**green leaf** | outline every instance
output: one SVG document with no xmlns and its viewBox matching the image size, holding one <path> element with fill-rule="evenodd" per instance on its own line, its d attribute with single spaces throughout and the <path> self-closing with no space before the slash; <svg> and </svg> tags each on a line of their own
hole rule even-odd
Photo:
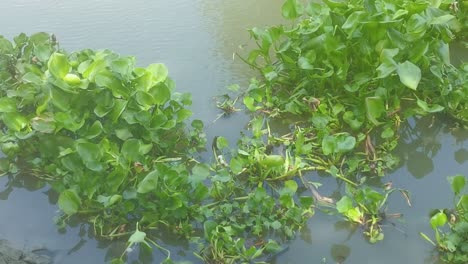
<svg viewBox="0 0 468 264">
<path fill-rule="evenodd" d="M 282 194 L 284 194 L 286 193 L 290 195 L 294 195 L 296 192 L 298 188 L 298 185 L 296 181 L 292 180 L 286 180 L 284 184 L 284 189 L 282 190 Z"/>
<path fill-rule="evenodd" d="M 121 129 L 116 129 L 115 132 L 116 136 L 120 139 L 122 140 L 126 140 L 134 136 L 128 128 L 123 128 Z"/>
<path fill-rule="evenodd" d="M 98 86 L 105 87 L 112 91 L 112 94 L 116 97 L 121 97 L 128 98 L 130 93 L 128 89 L 123 85 L 121 80 L 119 78 L 109 71 L 105 70 L 100 70 L 102 71 L 97 72 L 95 76 L 95 82 Z"/>
<path fill-rule="evenodd" d="M 281 155 L 266 155 L 263 159 L 259 161 L 260 164 L 267 167 L 274 167 L 283 166 L 285 162 L 285 160 L 283 156 Z"/>
<path fill-rule="evenodd" d="M 0 98 L 0 113 L 9 113 L 16 112 L 17 109 L 16 108 L 17 104 L 15 99 L 13 98 L 4 97 Z"/>
<path fill-rule="evenodd" d="M 448 14 L 440 16 L 431 19 L 431 22 L 430 20 L 429 24 L 434 25 L 445 25 L 450 21 L 456 18 L 455 16 Z"/>
<path fill-rule="evenodd" d="M 210 167 L 206 164 L 196 164 L 192 169 L 192 174 L 190 177 L 190 181 L 193 185 L 194 186 L 197 184 L 202 182 L 210 176 Z"/>
<path fill-rule="evenodd" d="M 356 140 L 355 137 L 352 136 L 346 133 L 346 134 L 339 135 L 337 138 L 336 144 L 336 152 L 339 152 L 344 153 L 353 150 L 356 144 Z"/>
<path fill-rule="evenodd" d="M 176 116 L 177 114 L 177 122 L 181 122 L 187 119 L 191 116 L 192 116 L 192 111 L 191 111 L 187 109 L 179 109 L 181 110 L 177 111 Z"/>
<path fill-rule="evenodd" d="M 48 68 L 50 73 L 55 77 L 61 79 L 68 73 L 69 73 L 71 67 L 66 56 L 66 55 L 59 53 L 55 53 L 50 56 L 48 63 Z"/>
<path fill-rule="evenodd" d="M 201 120 L 195 119 L 197 120 L 193 120 L 191 124 L 192 127 L 198 130 L 203 130 L 204 126 L 203 122 Z"/>
<path fill-rule="evenodd" d="M 363 122 L 359 121 L 356 117 L 355 114 L 351 111 L 346 111 L 343 115 L 343 121 L 345 121 L 353 130 L 357 130 L 361 127 Z"/>
<path fill-rule="evenodd" d="M 76 190 L 68 189 L 59 194 L 58 205 L 61 210 L 66 214 L 68 215 L 72 215 L 78 212 L 79 209 L 81 204 L 81 200 L 80 198 L 75 191 Z"/>
<path fill-rule="evenodd" d="M 229 144 L 226 138 L 221 136 L 218 136 L 216 139 L 216 144 L 217 148 L 221 150 L 221 149 L 229 147 Z"/>
<path fill-rule="evenodd" d="M 79 85 L 81 82 L 81 81 L 80 77 L 75 74 L 67 73 L 63 78 L 63 79 L 68 85 L 75 86 Z"/>
<path fill-rule="evenodd" d="M 36 85 L 41 85 L 43 82 L 42 77 L 32 72 L 27 72 L 26 74 L 21 77 L 22 81 L 29 83 L 38 84 Z"/>
<path fill-rule="evenodd" d="M 211 241 L 211 239 L 213 236 L 214 231 L 216 230 L 217 224 L 217 223 L 211 220 L 208 220 L 204 222 L 204 234 L 205 238 L 207 241 Z"/>
<path fill-rule="evenodd" d="M 135 96 L 136 99 L 138 103 L 139 104 L 144 107 L 145 110 L 148 110 L 150 107 L 154 105 L 156 101 L 151 94 L 143 91 L 138 91 Z"/>
<path fill-rule="evenodd" d="M 138 226 L 137 228 L 133 234 L 129 237 L 128 242 L 131 246 L 138 243 L 145 243 L 146 245 L 145 237 L 146 239 L 146 233 L 139 230 L 138 231 Z"/>
<path fill-rule="evenodd" d="M 287 19 L 294 19 L 303 14 L 304 8 L 297 0 L 286 0 L 281 9 L 283 17 Z"/>
<path fill-rule="evenodd" d="M 336 209 L 337 209 L 339 213 L 344 214 L 346 213 L 353 208 L 353 201 L 347 196 L 343 196 L 336 204 Z"/>
<path fill-rule="evenodd" d="M 96 137 L 100 135 L 103 131 L 103 127 L 100 121 L 98 120 L 97 120 L 89 127 L 90 128 L 86 131 L 85 136 L 87 139 L 91 139 Z"/>
<path fill-rule="evenodd" d="M 350 14 L 345 22 L 342 26 L 343 31 L 348 35 L 348 38 L 352 37 L 353 34 L 356 30 L 361 24 L 362 20 L 362 18 L 365 14 L 365 12 L 361 11 L 354 11 L 354 12 Z"/>
<path fill-rule="evenodd" d="M 171 92 L 169 88 L 165 85 L 163 84 L 159 84 L 150 89 L 150 92 L 154 98 L 154 102 L 159 105 L 164 105 L 171 97 Z"/>
<path fill-rule="evenodd" d="M 399 76 L 401 82 L 407 87 L 413 90 L 416 90 L 421 79 L 421 72 L 420 68 L 409 61 L 406 61 L 403 63 L 398 64 L 397 68 L 397 72 Z"/>
<path fill-rule="evenodd" d="M 316 67 L 314 67 L 314 63 L 316 59 L 316 53 L 312 50 L 310 51 L 308 51 L 305 56 L 301 56 L 298 60 L 298 64 L 299 68 L 306 70 L 312 70 Z"/>
<path fill-rule="evenodd" d="M 152 85 L 158 84 L 159 83 L 165 81 L 168 75 L 168 70 L 166 66 L 164 64 L 156 63 L 157 64 L 153 64 L 149 65 L 146 69 L 152 74 Z"/>
<path fill-rule="evenodd" d="M 444 107 L 440 105 L 436 104 L 432 104 L 430 107 L 426 102 L 419 99 L 417 99 L 417 105 L 426 112 L 430 113 L 434 113 L 443 111 L 444 109 Z"/>
<path fill-rule="evenodd" d="M 243 170 L 244 163 L 243 163 L 241 158 L 237 157 L 233 158 L 232 158 L 230 162 L 230 167 L 233 173 L 237 175 L 238 174 L 240 174 Z"/>
<path fill-rule="evenodd" d="M 49 117 L 41 117 L 40 116 L 33 118 L 31 121 L 31 125 L 33 129 L 42 133 L 52 133 L 55 131 L 56 127 L 55 123 L 53 119 Z"/>
<path fill-rule="evenodd" d="M 103 155 L 101 147 L 99 145 L 84 141 L 81 141 L 76 143 L 75 147 L 76 147 L 77 152 L 87 167 L 92 170 L 99 171 L 99 167 L 93 166 L 97 163 L 96 162 L 100 161 Z"/>
<path fill-rule="evenodd" d="M 253 98 L 249 96 L 245 96 L 243 99 L 243 102 L 245 106 L 246 106 L 249 111 L 253 112 L 257 110 L 257 109 L 254 104 L 255 102 L 254 98 Z"/>
<path fill-rule="evenodd" d="M 56 113 L 54 118 L 56 122 L 58 128 L 64 128 L 73 132 L 77 131 L 79 129 L 84 125 L 85 121 L 85 119 L 79 119 L 77 120 L 78 117 L 72 113 L 66 112 L 59 112 L 57 113 Z"/>
<path fill-rule="evenodd" d="M 10 41 L 9 41 L 2 36 L 0 36 L 0 53 L 9 54 L 13 50 L 13 46 Z"/>
<path fill-rule="evenodd" d="M 137 161 L 140 159 L 141 155 L 140 151 L 141 141 L 137 139 L 128 139 L 123 143 L 121 151 L 122 154 L 127 160 L 132 161 Z"/>
<path fill-rule="evenodd" d="M 282 225 L 279 221 L 276 220 L 271 223 L 271 227 L 275 230 L 276 230 L 280 229 Z"/>
<path fill-rule="evenodd" d="M 144 194 L 154 190 L 157 188 L 159 179 L 160 172 L 156 169 L 146 175 L 144 179 L 138 184 L 137 192 L 140 193 Z"/>
<path fill-rule="evenodd" d="M 462 190 L 464 189 L 466 182 L 465 176 L 461 175 L 455 175 L 457 176 L 449 177 L 448 178 L 448 179 L 451 185 L 453 191 L 455 195 L 459 195 Z"/>
<path fill-rule="evenodd" d="M 438 213 L 431 217 L 430 222 L 431 226 L 434 230 L 438 227 L 440 227 L 446 224 L 447 222 L 447 217 L 443 211 L 438 212 Z"/>
<path fill-rule="evenodd" d="M 365 101 L 367 117 L 374 125 L 379 125 L 382 123 L 377 120 L 385 113 L 385 107 L 382 98 L 378 97 L 367 97 Z"/>
<path fill-rule="evenodd" d="M 324 155 L 329 155 L 336 152 L 335 151 L 337 146 L 336 138 L 334 136 L 328 135 L 322 139 L 322 151 Z"/>
<path fill-rule="evenodd" d="M 26 127 L 29 123 L 27 119 L 22 115 L 18 113 L 14 112 L 10 113 L 5 113 L 2 115 L 2 119 L 5 125 L 10 129 L 17 132 L 20 131 Z"/>
</svg>

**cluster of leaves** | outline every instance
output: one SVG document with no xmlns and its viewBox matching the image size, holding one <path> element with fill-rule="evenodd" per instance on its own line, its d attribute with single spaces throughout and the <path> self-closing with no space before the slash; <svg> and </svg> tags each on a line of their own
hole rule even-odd
<svg viewBox="0 0 468 264">
<path fill-rule="evenodd" d="M 462 175 L 456 175 L 458 176 L 449 177 L 448 179 L 451 184 L 452 190 L 454 194 L 454 209 L 443 209 L 435 210 L 430 220 L 431 226 L 435 233 L 436 244 L 426 235 L 422 233 L 421 234 L 424 238 L 439 249 L 441 259 L 449 263 L 460 264 L 468 262 L 468 195 L 465 190 L 466 184 L 466 177 Z"/>
<path fill-rule="evenodd" d="M 337 210 L 348 219 L 366 226 L 366 233 L 372 242 L 382 238 L 378 224 L 381 220 L 380 215 L 389 192 L 381 193 L 367 188 L 366 181 L 373 176 L 383 176 L 388 170 L 396 167 L 398 160 L 391 152 L 398 144 L 400 123 L 413 116 L 442 113 L 452 118 L 462 125 L 468 124 L 468 64 L 463 64 L 457 67 L 450 63 L 449 44 L 457 37 L 463 39 L 466 20 L 460 11 L 466 7 L 464 2 L 455 9 L 453 1 L 394 1 L 378 0 L 374 1 L 356 0 L 342 1 L 326 0 L 321 3 L 310 1 L 307 5 L 295 0 L 286 0 L 282 7 L 282 13 L 285 18 L 295 20 L 291 28 L 283 25 L 269 27 L 265 29 L 253 28 L 250 33 L 257 43 L 257 48 L 250 51 L 243 61 L 259 71 L 260 77 L 252 79 L 243 99 L 245 106 L 251 111 L 270 118 L 296 116 L 297 120 L 292 133 L 296 142 L 308 142 L 306 149 L 301 153 L 301 149 L 295 150 L 302 155 L 307 167 L 321 168 L 347 183 L 348 194 Z M 406 199 L 408 193 L 402 192 Z"/>
<path fill-rule="evenodd" d="M 153 64 L 145 68 L 136 67 L 134 58 L 120 56 L 107 50 L 100 51 L 84 50 L 69 54 L 60 49 L 55 37 L 42 32 L 29 36 L 22 34 L 11 41 L 0 36 L 0 55 L 2 66 L 0 73 L 0 147 L 5 156 L 0 160 L 2 173 L 19 178 L 18 170 L 47 181 L 59 193 L 58 204 L 63 213 L 56 219 L 62 228 L 72 216 L 78 216 L 93 224 L 96 235 L 107 239 L 130 235 L 128 249 L 137 244 L 162 248 L 151 237 L 156 229 L 168 229 L 183 238 L 192 239 L 199 223 L 203 223 L 204 236 L 201 240 L 199 257 L 206 261 L 239 262 L 273 254 L 281 249 L 273 236 L 292 237 L 312 213 L 312 196 L 297 197 L 298 183 L 292 179 L 302 165 L 301 160 L 292 156 L 273 155 L 262 139 L 269 133 L 262 118 L 252 120 L 253 137 L 242 136 L 238 149 L 231 151 L 225 138 L 217 136 L 213 150 L 217 153 L 215 165 L 200 163 L 194 159 L 198 150 L 205 147 L 202 121 L 193 120 L 189 129 L 184 123 L 192 114 L 186 107 L 191 104 L 190 95 L 174 93 L 174 83 L 169 79 L 166 67 L 161 64 Z M 114 263 L 123 263 L 124 255 Z M 170 262 L 169 252 L 166 261 Z"/>
<path fill-rule="evenodd" d="M 213 142 L 214 165 L 194 160 L 194 154 L 205 145 L 202 121 L 194 120 L 188 128 L 190 95 L 176 93 L 165 65 L 153 64 L 145 68 L 136 67 L 134 58 L 120 56 L 107 50 L 102 51 L 84 50 L 68 54 L 60 49 L 54 36 L 43 33 L 16 36 L 12 42 L 0 36 L 0 148 L 6 156 L 0 160 L 0 172 L 15 174 L 19 168 L 48 181 L 59 194 L 58 204 L 64 213 L 58 220 L 62 224 L 73 215 L 80 215 L 94 224 L 96 234 L 108 238 L 130 235 L 128 247 L 140 244 L 164 249 L 151 239 L 149 231 L 163 227 L 194 241 L 197 227 L 204 229 L 199 257 L 208 263 L 230 263 L 247 262 L 282 251 L 276 238 L 291 238 L 314 212 L 314 206 L 332 206 L 348 220 L 364 227 L 364 232 L 372 243 L 384 238 L 379 224 L 386 218 L 385 205 L 390 194 L 399 190 L 409 202 L 407 191 L 389 187 L 370 188 L 367 183 L 370 177 L 383 175 L 398 164 L 398 160 L 391 152 L 397 145 L 400 122 L 412 116 L 443 112 L 463 124 L 467 124 L 468 64 L 457 68 L 450 64 L 449 43 L 456 36 L 463 36 L 466 19 L 449 1 L 363 1 L 359 0 L 312 2 L 305 6 L 294 0 L 286 0 L 282 8 L 283 16 L 297 21 L 291 29 L 281 26 L 250 30 L 259 47 L 249 53 L 245 61 L 260 72 L 261 77 L 252 81 L 242 100 L 250 111 L 258 113 L 250 122 L 249 135 L 242 135 L 235 149 L 231 149 L 226 139 L 219 135 Z M 324 171 L 346 185 L 346 194 L 335 204 L 333 199 L 319 195 L 314 184 L 306 179 L 306 172 Z M 270 126 L 275 117 L 293 116 L 292 129 L 283 135 L 272 132 Z M 217 105 L 227 113 L 234 112 L 236 100 L 226 99 Z M 123 256 L 114 263 L 123 263 Z"/>
<path fill-rule="evenodd" d="M 183 123 L 192 113 L 185 107 L 191 104 L 191 95 L 174 93 L 174 84 L 163 64 L 153 64 L 145 68 L 136 67 L 134 57 L 121 57 L 107 50 L 101 51 L 84 50 L 70 54 L 60 50 L 54 37 L 42 32 L 29 37 L 23 34 L 15 37 L 13 43 L 0 37 L 0 61 L 4 70 L 0 71 L 0 102 L 1 124 L 0 141 L 1 151 L 7 156 L 2 159 L 2 171 L 16 172 L 18 166 L 38 177 L 49 180 L 59 195 L 58 204 L 65 214 L 61 220 L 77 213 L 87 216 L 104 235 L 110 235 L 127 230 L 124 225 L 139 220 L 146 227 L 162 222 L 171 225 L 187 222 L 188 216 L 196 210 L 206 190 L 204 185 L 189 179 L 190 169 L 187 162 L 196 149 L 205 145 L 202 122 L 194 119 L 191 130 Z"/>
</svg>

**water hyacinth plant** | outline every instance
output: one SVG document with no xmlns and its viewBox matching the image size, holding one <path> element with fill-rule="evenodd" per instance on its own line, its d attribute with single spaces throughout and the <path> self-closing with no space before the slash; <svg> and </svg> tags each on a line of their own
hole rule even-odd
<svg viewBox="0 0 468 264">
<path fill-rule="evenodd" d="M 135 57 L 123 57 L 108 50 L 97 51 L 87 49 L 71 53 L 61 50 L 55 37 L 46 33 L 20 34 L 11 41 L 0 36 L 0 149 L 5 156 L 0 159 L 0 174 L 15 178 L 28 173 L 48 182 L 58 194 L 58 207 L 62 210 L 56 221 L 64 229 L 70 219 L 83 219 L 92 224 L 95 235 L 105 239 L 128 238 L 127 250 L 113 263 L 125 263 L 125 253 L 137 245 L 159 248 L 165 254 L 164 263 L 171 263 L 170 253 L 157 243 L 158 233 L 167 231 L 198 246 L 196 256 L 206 263 L 247 263 L 255 261 L 266 262 L 288 248 L 279 242 L 293 237 L 317 208 L 342 215 L 347 220 L 361 226 L 369 242 L 379 242 L 384 236 L 380 225 L 387 219 L 387 199 L 391 193 L 400 192 L 411 206 L 408 191 L 388 185 L 370 185 L 371 179 L 381 183 L 382 177 L 400 163 L 392 151 L 398 145 L 400 124 L 415 116 L 438 114 L 450 117 L 460 127 L 468 125 L 468 64 L 452 65 L 450 59 L 450 42 L 466 40 L 466 4 L 450 1 L 360 0 L 309 2 L 286 0 L 281 10 L 284 17 L 293 21 L 291 26 L 280 25 L 264 29 L 254 28 L 249 31 L 258 46 L 241 58 L 260 74 L 243 90 L 237 86 L 230 87 L 241 92 L 234 100 L 227 96 L 216 105 L 227 115 L 240 110 L 235 107 L 238 98 L 252 114 L 247 131 L 242 133 L 234 149 L 222 135 L 216 136 L 211 145 L 214 162 L 199 160 L 197 153 L 205 148 L 204 125 L 200 120 L 189 121 L 191 96 L 177 92 L 165 66 L 157 63 L 144 68 L 136 66 Z M 454 253 L 465 249 L 437 228 L 446 224 L 450 216 L 441 211 L 431 219 L 439 248 Z M 313 178 L 318 172 L 336 178 L 341 194 L 333 198 L 321 195 Z M 281 133 L 271 127 L 280 119 L 287 119 L 290 126 Z M 466 223 L 460 201 L 456 214 L 457 223 Z M 454 179 L 457 195 L 461 195 L 459 178 Z M 453 224 L 453 230 L 459 234 L 464 224 Z"/>
</svg>

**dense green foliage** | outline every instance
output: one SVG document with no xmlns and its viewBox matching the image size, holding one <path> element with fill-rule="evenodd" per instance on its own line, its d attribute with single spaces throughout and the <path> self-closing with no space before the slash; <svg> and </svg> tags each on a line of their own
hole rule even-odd
<svg viewBox="0 0 468 264">
<path fill-rule="evenodd" d="M 197 150 L 205 147 L 202 121 L 193 120 L 189 129 L 184 123 L 192 114 L 186 107 L 191 104 L 190 95 L 174 93 L 174 84 L 168 77 L 168 71 L 163 64 L 153 64 L 145 68 L 136 67 L 134 58 L 119 56 L 107 50 L 101 51 L 84 50 L 68 54 L 59 48 L 55 37 L 40 32 L 29 37 L 21 33 L 12 42 L 0 37 L 0 54 L 2 65 L 0 84 L 1 150 L 6 156 L 1 159 L 2 174 L 10 173 L 15 178 L 27 173 L 48 181 L 59 194 L 58 205 L 63 213 L 56 221 L 63 228 L 70 218 L 77 215 L 93 224 L 97 236 L 111 238 L 130 235 L 129 248 L 139 243 L 161 247 L 145 233 L 152 230 L 169 230 L 183 238 L 192 239 L 199 223 L 203 223 L 205 237 L 199 241 L 202 248 L 199 257 L 207 260 L 244 261 L 281 250 L 277 242 L 266 237 L 270 230 L 290 238 L 312 212 L 312 197 L 301 198 L 300 202 L 293 199 L 297 189 L 297 182 L 289 181 L 275 185 L 275 191 L 261 186 L 264 179 L 278 177 L 284 172 L 283 158 L 266 154 L 260 139 L 262 120 L 255 126 L 257 136 L 252 139 L 245 137 L 240 150 L 235 152 L 231 166 L 222 161 L 224 152 L 216 156 L 218 162 L 212 166 L 195 161 Z M 228 144 L 224 137 L 218 137 L 214 144 L 214 151 L 225 151 Z"/>
<path fill-rule="evenodd" d="M 269 257 L 285 249 L 278 244 L 279 239 L 293 237 L 317 208 L 340 214 L 347 220 L 362 228 L 372 244 L 384 238 L 381 225 L 386 219 L 387 200 L 390 194 L 398 191 L 411 205 L 408 192 L 390 185 L 374 184 L 399 162 L 392 152 L 398 143 L 400 123 L 413 116 L 439 113 L 450 117 L 461 126 L 468 125 L 468 64 L 455 66 L 450 63 L 450 44 L 453 40 L 466 41 L 466 6 L 464 2 L 456 6 L 451 1 L 361 0 L 312 2 L 305 6 L 294 0 L 286 0 L 282 8 L 283 17 L 295 20 L 291 28 L 284 25 L 249 31 L 259 46 L 243 59 L 260 73 L 243 94 L 243 101 L 247 109 L 254 113 L 246 134 L 242 134 L 234 150 L 223 136 L 218 136 L 211 142 L 215 162 L 211 164 L 198 161 L 197 152 L 205 147 L 202 121 L 193 120 L 188 127 L 190 95 L 177 93 L 164 64 L 152 64 L 145 68 L 136 67 L 133 57 L 122 57 L 110 51 L 83 50 L 69 54 L 60 48 L 54 36 L 43 33 L 28 36 L 21 34 L 11 42 L 0 36 L 0 148 L 6 156 L 0 159 L 0 173 L 16 177 L 26 172 L 48 181 L 59 195 L 58 204 L 63 213 L 57 220 L 62 228 L 71 217 L 79 216 L 93 224 L 96 235 L 106 238 L 129 236 L 128 249 L 140 244 L 165 250 L 156 241 L 160 230 L 168 230 L 201 246 L 197 256 L 207 263 L 240 263 L 255 260 L 268 261 Z M 315 172 L 331 175 L 346 192 L 336 199 L 320 196 L 312 179 Z M 447 221 L 433 226 L 441 249 L 456 252 L 464 249 L 448 243 L 450 235 L 440 235 L 436 229 Z M 290 120 L 290 130 L 282 134 L 270 128 L 278 118 Z M 461 226 L 450 224 L 455 233 L 466 225 L 464 201 L 455 215 Z M 235 102 L 228 99 L 217 105 L 229 113 L 236 111 Z M 123 263 L 125 253 L 115 263 Z M 165 261 L 171 263 L 169 251 Z"/>
<path fill-rule="evenodd" d="M 436 246 L 436 243 L 441 255 L 442 260 L 446 261 L 447 263 L 460 264 L 468 262 L 468 194 L 466 194 L 466 177 L 462 175 L 459 175 L 448 178 L 451 183 L 452 190 L 454 194 L 454 208 L 450 209 L 440 209 L 435 211 L 430 220 L 430 224 L 435 233 L 436 242 L 435 243 L 428 237 L 422 233 L 421 234 L 424 238 L 435 246 Z M 448 231 L 443 230 L 441 229 L 448 227 Z"/>
</svg>

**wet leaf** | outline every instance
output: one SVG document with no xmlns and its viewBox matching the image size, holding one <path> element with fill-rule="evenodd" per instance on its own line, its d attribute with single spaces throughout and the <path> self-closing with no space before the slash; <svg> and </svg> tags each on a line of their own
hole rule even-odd
<svg viewBox="0 0 468 264">
<path fill-rule="evenodd" d="M 17 104 L 15 99 L 13 98 L 4 97 L 0 98 L 0 113 L 10 113 L 15 112 L 17 111 L 16 106 Z"/>
<path fill-rule="evenodd" d="M 431 226 L 434 230 L 437 228 L 442 226 L 446 224 L 447 222 L 447 217 L 443 211 L 441 211 L 439 212 L 433 216 L 432 216 L 430 220 Z"/>
<path fill-rule="evenodd" d="M 74 190 L 70 189 L 64 191 L 59 195 L 58 204 L 59 208 L 66 214 L 68 215 L 72 215 L 78 212 L 79 209 L 81 204 L 81 200 Z"/>
<path fill-rule="evenodd" d="M 420 108 L 426 112 L 430 113 L 434 113 L 443 111 L 444 109 L 444 107 L 440 105 L 436 104 L 433 104 L 429 106 L 426 102 L 419 99 L 417 99 L 417 104 Z"/>
<path fill-rule="evenodd" d="M 147 71 L 151 72 L 152 76 L 152 85 L 158 84 L 159 83 L 165 81 L 168 75 L 168 70 L 166 66 L 164 64 L 156 63 L 157 64 L 152 64 L 147 67 Z"/>
<path fill-rule="evenodd" d="M 303 13 L 304 9 L 301 3 L 300 3 L 296 0 L 286 0 L 281 9 L 283 17 L 289 19 L 294 19 L 298 17 Z"/>
<path fill-rule="evenodd" d="M 2 119 L 5 125 L 10 129 L 14 131 L 20 131 L 26 127 L 29 123 L 26 117 L 16 112 L 13 112 L 9 113 L 5 113 L 2 115 Z"/>
<path fill-rule="evenodd" d="M 398 64 L 397 68 L 397 72 L 399 76 L 401 82 L 407 87 L 413 90 L 416 90 L 421 79 L 421 72 L 420 68 L 409 61 L 406 61 L 403 63 Z"/>
<path fill-rule="evenodd" d="M 365 101 L 367 117 L 374 125 L 380 125 L 381 123 L 378 119 L 384 114 L 385 110 L 384 104 L 383 100 L 379 97 L 367 97 Z"/>
<path fill-rule="evenodd" d="M 145 176 L 145 178 L 138 184 L 137 191 L 139 193 L 144 194 L 154 190 L 157 188 L 160 174 L 161 173 L 157 170 L 153 170 Z"/>
<path fill-rule="evenodd" d="M 66 56 L 66 55 L 59 53 L 55 53 L 50 56 L 48 63 L 48 68 L 51 74 L 55 77 L 60 79 L 64 78 L 67 73 L 69 73 L 71 67 Z"/>
<path fill-rule="evenodd" d="M 453 191 L 455 195 L 459 195 L 462 190 L 463 190 L 465 186 L 466 180 L 465 176 L 461 175 L 455 175 L 457 176 L 449 177 L 448 179 L 451 185 Z"/>
</svg>

